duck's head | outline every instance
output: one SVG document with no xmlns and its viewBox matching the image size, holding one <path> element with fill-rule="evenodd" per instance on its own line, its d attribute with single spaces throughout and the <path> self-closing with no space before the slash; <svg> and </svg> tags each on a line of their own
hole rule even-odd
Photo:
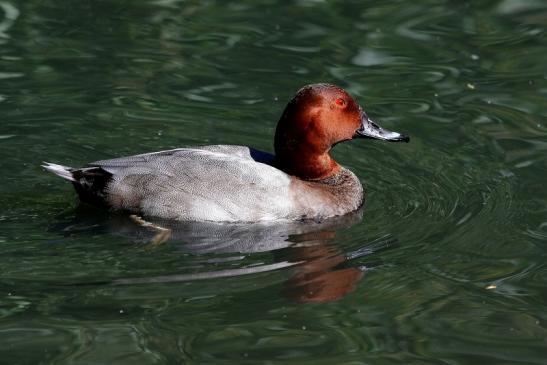
<svg viewBox="0 0 547 365">
<path fill-rule="evenodd" d="M 339 172 L 340 166 L 333 160 L 329 154 L 330 149 L 337 143 L 356 138 L 366 138 L 377 139 L 394 142 L 409 142 L 409 136 L 383 129 L 370 119 L 360 105 L 344 90 L 334 85 L 326 84 L 311 84 L 300 89 L 286 107 L 277 126 L 275 137 L 275 152 L 279 167 L 289 174 L 308 180 L 318 180 L 330 177 Z"/>
</svg>

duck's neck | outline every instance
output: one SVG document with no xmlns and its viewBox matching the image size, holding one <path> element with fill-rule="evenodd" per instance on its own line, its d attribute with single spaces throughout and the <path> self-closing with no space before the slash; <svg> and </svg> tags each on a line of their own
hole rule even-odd
<svg viewBox="0 0 547 365">
<path fill-rule="evenodd" d="M 276 161 L 279 168 L 288 174 L 306 180 L 321 180 L 329 178 L 339 173 L 342 167 L 332 158 L 328 152 L 318 153 L 305 148 L 297 148 L 287 149 L 276 146 Z"/>
</svg>

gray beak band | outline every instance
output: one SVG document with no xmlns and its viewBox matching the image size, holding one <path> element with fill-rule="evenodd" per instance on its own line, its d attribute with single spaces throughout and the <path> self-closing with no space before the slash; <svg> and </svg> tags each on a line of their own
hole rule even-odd
<svg viewBox="0 0 547 365">
<path fill-rule="evenodd" d="M 393 142 L 409 142 L 410 139 L 409 136 L 395 132 L 389 131 L 384 129 L 378 125 L 369 118 L 364 111 L 362 111 L 361 124 L 360 128 L 356 132 L 355 137 L 362 138 L 368 138 L 388 141 Z"/>
</svg>

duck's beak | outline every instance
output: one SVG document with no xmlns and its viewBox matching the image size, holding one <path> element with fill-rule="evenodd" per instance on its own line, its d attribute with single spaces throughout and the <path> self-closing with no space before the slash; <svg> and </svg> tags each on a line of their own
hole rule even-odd
<svg viewBox="0 0 547 365">
<path fill-rule="evenodd" d="M 410 139 L 409 136 L 395 132 L 389 131 L 382 128 L 369 118 L 365 112 L 361 109 L 361 125 L 359 129 L 355 132 L 354 138 L 367 138 L 376 139 L 394 142 L 409 142 Z"/>
</svg>

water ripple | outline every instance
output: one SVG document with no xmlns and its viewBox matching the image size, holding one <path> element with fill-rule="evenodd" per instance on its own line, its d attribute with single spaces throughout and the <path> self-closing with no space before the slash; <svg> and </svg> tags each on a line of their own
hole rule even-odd
<svg viewBox="0 0 547 365">
<path fill-rule="evenodd" d="M 0 9 L 3 11 L 4 15 L 3 19 L 0 19 L 0 38 L 4 38 L 10 38 L 8 34 L 9 29 L 15 24 L 15 22 L 19 16 L 19 10 L 15 6 L 8 2 L 4 1 L 0 1 Z M 2 40 L 0 39 L 0 43 Z"/>
</svg>

